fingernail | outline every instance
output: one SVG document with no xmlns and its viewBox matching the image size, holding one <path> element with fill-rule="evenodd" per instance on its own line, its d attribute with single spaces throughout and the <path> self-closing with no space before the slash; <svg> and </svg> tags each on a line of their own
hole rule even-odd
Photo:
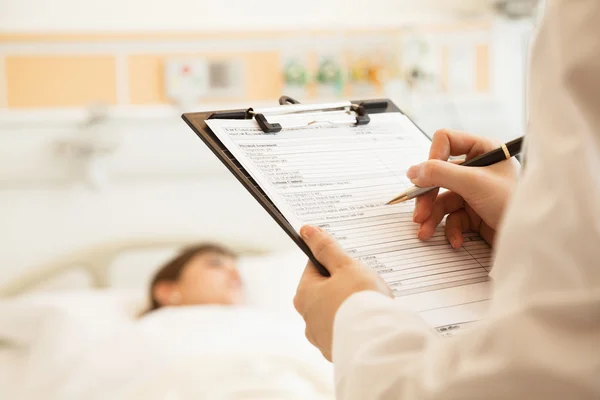
<svg viewBox="0 0 600 400">
<path fill-rule="evenodd" d="M 408 169 L 407 172 L 406 176 L 411 180 L 416 178 L 419 174 L 419 166 L 417 165 L 418 166 L 413 166 Z"/>
<path fill-rule="evenodd" d="M 418 211 L 417 210 L 416 208 L 413 214 L 413 222 L 414 222 L 418 221 L 419 215 Z"/>
<path fill-rule="evenodd" d="M 305 240 L 307 240 L 312 236 L 319 231 L 319 227 L 312 226 L 306 225 L 308 226 L 303 226 L 300 231 L 300 233 L 301 237 Z"/>
<path fill-rule="evenodd" d="M 460 246 L 460 239 L 456 236 L 452 238 L 451 243 L 453 248 L 458 249 Z"/>
</svg>

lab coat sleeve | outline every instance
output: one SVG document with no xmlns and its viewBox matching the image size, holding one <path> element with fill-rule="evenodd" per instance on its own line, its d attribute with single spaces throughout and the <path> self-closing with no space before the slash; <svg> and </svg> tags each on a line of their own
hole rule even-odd
<svg viewBox="0 0 600 400">
<path fill-rule="evenodd" d="M 367 400 L 400 399 L 404 400 L 487 399 L 565 399 L 569 398 L 596 399 L 600 389 L 600 381 L 589 380 L 583 371 L 599 370 L 596 357 L 591 357 L 598 343 L 596 332 L 600 332 L 600 323 L 574 314 L 568 304 L 558 306 L 559 302 L 533 302 L 519 312 L 499 315 L 479 326 L 454 337 L 444 338 L 438 336 L 417 316 L 401 308 L 395 301 L 375 292 L 360 292 L 353 295 L 343 303 L 337 313 L 334 326 L 333 355 L 337 396 L 338 400 Z M 600 300 L 600 295 L 593 299 L 572 298 L 573 304 L 582 305 L 581 301 L 590 305 Z"/>
<path fill-rule="evenodd" d="M 431 330 L 415 315 L 396 306 L 394 301 L 376 292 L 367 291 L 354 294 L 344 302 L 336 314 L 334 325 L 333 358 L 335 369 L 336 390 L 339 399 L 349 400 L 354 399 L 383 399 L 397 393 L 399 388 L 404 388 L 423 366 L 423 352 L 436 340 Z"/>
</svg>

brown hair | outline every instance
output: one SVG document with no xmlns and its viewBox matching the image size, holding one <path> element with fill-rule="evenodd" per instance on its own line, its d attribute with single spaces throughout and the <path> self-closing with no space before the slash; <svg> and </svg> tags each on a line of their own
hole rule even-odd
<svg viewBox="0 0 600 400">
<path fill-rule="evenodd" d="M 158 283 L 166 281 L 169 282 L 176 282 L 179 278 L 186 265 L 196 256 L 206 253 L 211 252 L 232 257 L 236 257 L 234 253 L 223 247 L 218 245 L 207 243 L 186 247 L 175 257 L 162 266 L 155 274 L 151 282 L 149 289 L 149 296 L 151 304 L 149 309 L 145 313 L 145 314 L 160 308 L 161 305 L 154 296 L 154 289 Z"/>
</svg>

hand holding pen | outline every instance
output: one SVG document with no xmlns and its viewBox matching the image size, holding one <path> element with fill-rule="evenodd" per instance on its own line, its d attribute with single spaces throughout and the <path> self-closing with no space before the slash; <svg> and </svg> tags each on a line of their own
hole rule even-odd
<svg viewBox="0 0 600 400">
<path fill-rule="evenodd" d="M 448 215 L 445 228 L 446 236 L 454 248 L 462 247 L 463 239 L 463 232 L 472 231 L 477 232 L 492 246 L 497 226 L 517 181 L 518 171 L 518 162 L 509 159 L 521 150 L 522 137 L 499 147 L 490 139 L 456 131 L 440 130 L 433 137 L 429 160 L 413 167 L 408 170 L 407 176 L 415 186 L 390 201 L 390 205 L 416 197 L 416 202 L 413 220 L 420 225 L 418 235 L 421 240 L 430 240 L 443 218 Z M 466 155 L 466 161 L 460 165 L 446 161 L 452 156 Z M 449 189 L 438 196 L 439 187 Z"/>
</svg>

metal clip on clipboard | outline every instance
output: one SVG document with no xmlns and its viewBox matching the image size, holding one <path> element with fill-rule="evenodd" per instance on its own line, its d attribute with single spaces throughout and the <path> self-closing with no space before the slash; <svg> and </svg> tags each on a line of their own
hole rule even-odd
<svg viewBox="0 0 600 400">
<path fill-rule="evenodd" d="M 241 111 L 230 111 L 213 113 L 209 118 L 220 119 L 255 119 L 261 129 L 266 133 L 275 133 L 279 132 L 283 129 L 289 129 L 300 128 L 318 124 L 324 124 L 338 126 L 356 126 L 368 124 L 370 120 L 367 109 L 386 109 L 388 105 L 387 101 L 380 100 L 355 104 L 349 101 L 343 101 L 320 104 L 302 104 L 290 97 L 286 96 L 282 96 L 279 100 L 280 106 L 264 108 L 251 108 Z M 284 126 L 279 122 L 270 122 L 266 117 L 289 116 L 293 115 L 302 116 L 315 116 L 316 118 L 305 123 Z"/>
</svg>

